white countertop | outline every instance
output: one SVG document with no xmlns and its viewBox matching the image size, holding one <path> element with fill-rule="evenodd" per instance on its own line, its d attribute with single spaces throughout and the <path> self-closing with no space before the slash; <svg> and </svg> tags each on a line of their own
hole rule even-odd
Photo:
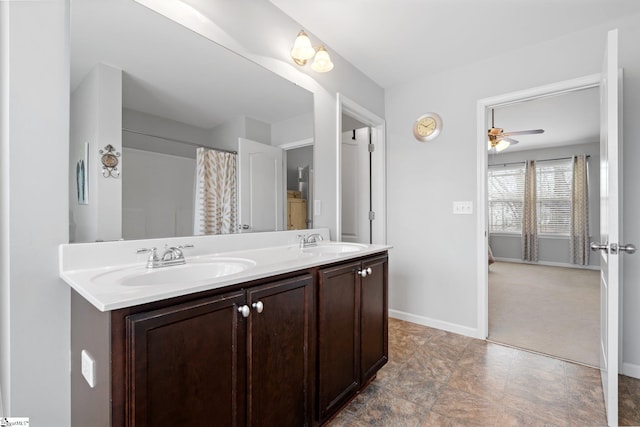
<svg viewBox="0 0 640 427">
<path fill-rule="evenodd" d="M 85 248 L 79 248 L 78 245 L 62 245 L 60 250 L 60 277 L 100 311 L 108 311 L 237 284 L 321 265 L 328 264 L 384 252 L 391 248 L 389 245 L 364 245 L 359 251 L 337 253 L 337 254 L 312 254 L 303 252 L 297 244 L 266 246 L 263 242 L 258 248 L 207 253 L 206 249 L 190 257 L 185 249 L 186 265 L 227 258 L 249 260 L 252 265 L 245 270 L 217 278 L 186 282 L 161 283 L 152 285 L 123 285 L 116 279 L 132 274 L 146 274 L 147 270 L 144 261 L 139 260 L 140 256 L 130 256 L 129 258 L 136 261 L 130 263 L 116 263 L 106 260 L 103 266 L 99 266 L 93 256 L 91 262 L 82 262 L 68 258 L 75 256 L 81 259 L 80 252 L 89 253 L 92 251 L 108 250 L 108 248 L 98 246 L 97 249 L 87 245 L 104 245 L 104 243 L 86 244 Z M 113 242 L 126 247 L 127 252 L 131 253 L 131 242 Z M 162 267 L 163 270 L 179 268 L 180 266 Z M 132 246 L 140 246 L 140 240 Z M 179 239 L 189 244 L 188 239 Z M 290 236 L 292 233 L 282 232 Z M 170 239 L 172 245 L 175 238 Z M 199 237 L 202 244 L 202 237 Z"/>
</svg>

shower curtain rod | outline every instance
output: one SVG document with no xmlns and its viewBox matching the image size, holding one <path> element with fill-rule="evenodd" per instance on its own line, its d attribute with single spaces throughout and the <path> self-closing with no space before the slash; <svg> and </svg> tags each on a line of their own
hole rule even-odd
<svg viewBox="0 0 640 427">
<path fill-rule="evenodd" d="M 179 143 L 200 148 L 204 148 L 228 153 L 237 154 L 237 151 L 223 149 L 212 147 L 207 146 L 191 142 L 162 136 L 143 132 L 125 128 L 122 128 L 122 131 L 140 135 L 147 136 L 167 141 Z"/>
<path fill-rule="evenodd" d="M 504 166 L 520 164 L 524 164 L 527 162 L 525 161 L 521 161 L 517 162 L 503 163 L 494 164 L 490 164 L 488 165 L 489 167 L 494 166 Z M 538 162 L 552 161 L 563 160 L 568 160 L 573 158 L 571 157 L 564 157 L 560 158 L 545 159 L 537 160 L 534 161 Z M 592 156 L 590 155 L 586 155 L 586 158 L 590 158 Z"/>
</svg>

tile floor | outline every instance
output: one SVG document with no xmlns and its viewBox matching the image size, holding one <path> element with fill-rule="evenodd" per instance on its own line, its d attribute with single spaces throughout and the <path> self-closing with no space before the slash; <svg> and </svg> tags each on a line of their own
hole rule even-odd
<svg viewBox="0 0 640 427">
<path fill-rule="evenodd" d="M 413 426 L 417 427 L 438 426 L 594 426 L 607 425 L 598 370 L 527 352 L 395 319 L 389 319 L 389 346 L 390 360 L 380 371 L 377 378 L 327 425 L 332 427 L 351 426 Z M 620 385 L 620 425 L 640 425 L 640 381 L 621 376 Z"/>
</svg>

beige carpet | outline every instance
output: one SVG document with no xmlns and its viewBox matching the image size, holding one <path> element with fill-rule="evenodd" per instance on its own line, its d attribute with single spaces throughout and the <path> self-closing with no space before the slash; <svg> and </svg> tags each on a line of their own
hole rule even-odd
<svg viewBox="0 0 640 427">
<path fill-rule="evenodd" d="M 502 262 L 497 262 L 489 267 L 489 339 L 498 342 L 597 367 L 599 363 L 599 303 L 600 299 L 599 282 L 600 271 Z"/>
</svg>

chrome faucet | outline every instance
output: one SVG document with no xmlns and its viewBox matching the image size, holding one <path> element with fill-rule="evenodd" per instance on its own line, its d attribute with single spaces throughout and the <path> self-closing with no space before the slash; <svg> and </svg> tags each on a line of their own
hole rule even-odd
<svg viewBox="0 0 640 427">
<path fill-rule="evenodd" d="M 313 234 L 305 235 L 300 235 L 296 236 L 301 240 L 299 240 L 300 248 L 303 248 L 317 246 L 318 242 L 323 240 L 323 237 L 318 233 L 311 233 Z"/>
<path fill-rule="evenodd" d="M 170 246 L 166 245 L 164 254 L 160 257 L 157 252 L 157 248 L 142 248 L 137 250 L 137 254 L 144 253 L 150 253 L 149 257 L 147 261 L 146 268 L 151 269 L 176 265 L 181 265 L 186 263 L 184 256 L 183 249 L 188 248 L 194 248 L 193 244 L 186 244 L 188 245 Z"/>
</svg>

